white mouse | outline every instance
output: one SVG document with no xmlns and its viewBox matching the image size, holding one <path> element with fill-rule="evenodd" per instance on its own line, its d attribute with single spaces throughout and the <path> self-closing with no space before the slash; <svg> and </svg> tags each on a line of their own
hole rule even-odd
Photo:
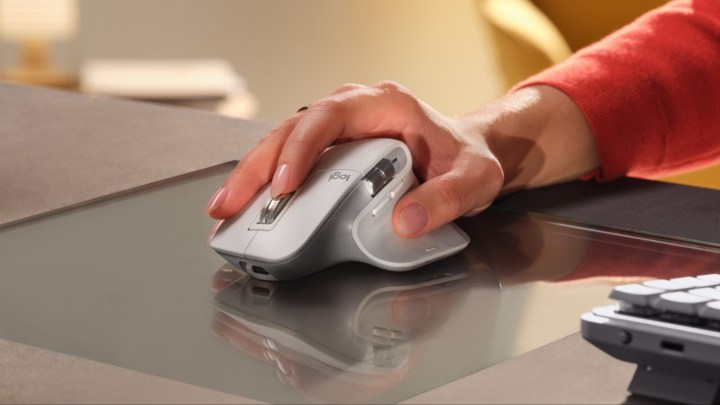
<svg viewBox="0 0 720 405">
<path fill-rule="evenodd" d="M 266 280 L 288 280 L 302 277 L 342 262 L 355 261 L 367 263 L 380 268 L 393 271 L 410 270 L 460 251 L 468 245 L 469 237 L 454 224 L 448 224 L 420 237 L 409 239 L 398 236 L 392 226 L 392 211 L 399 198 L 418 183 L 413 171 L 410 151 L 404 143 L 391 139 L 379 138 L 351 142 L 330 147 L 323 152 L 317 164 L 301 187 L 292 194 L 272 199 L 269 185 L 262 189 L 240 213 L 222 223 L 210 240 L 210 246 L 232 264 L 243 269 L 255 278 Z"/>
</svg>

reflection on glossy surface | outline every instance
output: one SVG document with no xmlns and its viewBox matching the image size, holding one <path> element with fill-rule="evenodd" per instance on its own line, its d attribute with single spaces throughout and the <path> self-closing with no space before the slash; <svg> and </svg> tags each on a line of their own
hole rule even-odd
<svg viewBox="0 0 720 405">
<path fill-rule="evenodd" d="M 706 272 L 719 263 L 717 252 L 696 246 L 684 246 L 571 226 L 534 217 L 490 211 L 463 224 L 471 235 L 472 245 L 463 253 L 417 271 L 406 273 L 385 272 L 357 264 L 346 264 L 297 281 L 278 283 L 258 281 L 227 266 L 217 272 L 215 278 L 217 308 L 215 332 L 243 351 L 268 362 L 277 369 L 279 378 L 308 399 L 317 402 L 372 402 L 378 400 L 378 394 L 412 382 L 414 371 L 428 366 L 427 356 L 434 358 L 438 372 L 428 371 L 433 381 L 463 377 L 468 371 L 458 365 L 468 361 L 481 368 L 501 359 L 532 349 L 577 330 L 577 314 L 597 303 L 598 294 L 605 298 L 613 278 L 618 282 L 629 277 L 673 277 L 695 272 Z M 592 278 L 606 280 L 599 284 L 572 282 Z M 567 316 L 560 316 L 569 308 L 577 308 Z M 470 316 L 462 311 L 469 308 L 476 312 Z"/>
<path fill-rule="evenodd" d="M 473 241 L 467 252 L 470 262 L 481 261 L 493 269 L 505 285 L 513 285 L 538 281 L 553 281 L 560 282 L 596 278 L 669 278 L 710 272 L 720 264 L 720 249 L 714 247 L 668 241 L 606 230 L 591 229 L 555 221 L 537 215 L 520 215 L 492 210 L 464 224 Z"/>
<path fill-rule="evenodd" d="M 593 307 L 611 303 L 607 296 L 614 285 L 650 278 L 668 278 L 717 272 L 720 265 L 720 251 L 712 247 L 678 243 L 604 230 L 585 228 L 554 221 L 535 215 L 511 215 L 497 211 L 491 211 L 462 225 L 475 241 L 466 255 L 484 260 L 496 275 L 503 287 L 498 317 L 507 319 L 495 333 L 507 344 L 509 355 L 522 353 L 537 348 L 544 342 L 550 342 L 578 331 L 577 315 Z M 509 318 L 517 320 L 511 326 Z"/>
<path fill-rule="evenodd" d="M 325 403 L 382 401 L 380 394 L 408 381 L 429 351 L 439 352 L 442 363 L 454 362 L 455 354 L 436 344 L 436 335 L 466 298 L 470 291 L 481 294 L 487 308 L 494 308 L 499 298 L 499 285 L 489 272 L 469 271 L 462 256 L 456 256 L 415 271 L 403 273 L 388 272 L 357 263 L 338 266 L 302 279 L 288 282 L 269 282 L 256 280 L 227 266 L 217 271 L 214 280 L 217 312 L 212 330 L 239 349 L 274 366 L 280 379 L 310 400 Z M 485 340 L 492 334 L 490 329 L 469 327 L 464 337 L 467 346 Z M 475 323 L 486 326 L 494 323 L 494 310 L 479 312 Z M 475 360 L 483 363 L 484 351 L 456 352 L 463 356 L 471 352 L 481 353 Z M 433 377 L 447 379 L 453 375 L 442 375 Z"/>
<path fill-rule="evenodd" d="M 578 331 L 580 313 L 607 303 L 611 285 L 631 277 L 671 277 L 717 271 L 719 251 L 577 227 L 532 216 L 521 216 L 492 210 L 459 223 L 473 240 L 465 252 L 416 271 L 396 274 L 349 262 L 294 282 L 270 284 L 249 280 L 243 273 L 216 271 L 225 262 L 204 243 L 213 222 L 201 214 L 207 200 L 227 175 L 230 168 L 203 173 L 126 195 L 0 229 L 0 338 L 7 339 L 272 403 L 329 402 L 398 402 Z"/>
</svg>

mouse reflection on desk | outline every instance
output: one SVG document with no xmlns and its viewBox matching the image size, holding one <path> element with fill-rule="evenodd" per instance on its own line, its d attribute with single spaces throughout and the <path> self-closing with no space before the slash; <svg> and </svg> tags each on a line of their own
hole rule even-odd
<svg viewBox="0 0 720 405">
<path fill-rule="evenodd" d="M 289 280 L 299 278 L 342 262 L 354 261 L 366 263 L 391 271 L 404 271 L 413 269 L 461 251 L 469 244 L 469 237 L 452 222 L 418 238 L 406 239 L 396 234 L 392 226 L 392 211 L 399 198 L 418 184 L 412 169 L 412 157 L 405 143 L 392 139 L 378 138 L 347 143 L 330 147 L 322 155 L 302 187 L 294 193 L 271 199 L 269 184 L 237 215 L 219 225 L 210 241 L 210 246 L 232 264 L 243 269 L 255 278 L 266 280 Z"/>
<path fill-rule="evenodd" d="M 495 324 L 501 288 L 493 274 L 478 266 L 471 270 L 463 255 L 457 255 L 407 273 L 387 272 L 362 263 L 344 263 L 329 270 L 289 282 L 271 282 L 255 279 L 225 263 L 212 277 L 215 313 L 211 328 L 214 334 L 259 362 L 271 365 L 277 372 L 279 380 L 312 403 L 397 403 L 398 393 L 437 378 L 443 381 L 463 377 L 464 364 L 485 364 L 496 355 L 496 350 L 477 349 L 497 347 L 491 342 L 495 330 L 486 326 Z M 243 365 L 241 378 L 258 365 L 254 362 Z M 472 307 L 469 318 L 462 317 L 466 305 Z"/>
</svg>

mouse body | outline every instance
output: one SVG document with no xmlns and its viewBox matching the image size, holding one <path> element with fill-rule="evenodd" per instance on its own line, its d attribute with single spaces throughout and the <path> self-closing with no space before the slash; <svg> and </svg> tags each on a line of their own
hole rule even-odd
<svg viewBox="0 0 720 405">
<path fill-rule="evenodd" d="M 396 234 L 392 226 L 392 211 L 399 198 L 418 184 L 412 169 L 412 158 L 409 150 L 403 142 L 385 138 L 376 138 L 357 141 L 332 146 L 324 151 L 303 185 L 295 193 L 271 199 L 269 185 L 265 185 L 240 213 L 220 224 L 210 241 L 210 246 L 229 262 L 256 278 L 264 280 L 289 280 L 302 277 L 339 263 L 351 261 L 363 262 L 391 271 L 410 270 L 460 251 L 468 245 L 469 237 L 455 224 L 448 224 L 420 237 L 407 239 Z"/>
</svg>

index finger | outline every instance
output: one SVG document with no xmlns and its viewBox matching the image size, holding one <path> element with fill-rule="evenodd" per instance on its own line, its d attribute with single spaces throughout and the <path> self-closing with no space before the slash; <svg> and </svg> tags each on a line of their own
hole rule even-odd
<svg viewBox="0 0 720 405">
<path fill-rule="evenodd" d="M 222 186 L 210 200 L 207 209 L 207 214 L 216 219 L 226 219 L 238 213 L 256 194 L 261 188 L 271 180 L 279 155 L 288 136 L 300 118 L 300 114 L 295 114 L 265 135 L 239 162 L 227 178 Z"/>
<path fill-rule="evenodd" d="M 399 85 L 389 82 L 384 82 L 377 85 L 359 88 L 333 95 L 314 103 L 308 108 L 287 138 L 277 161 L 278 169 L 273 179 L 271 190 L 271 195 L 276 196 L 293 192 L 302 184 L 322 152 L 334 142 L 382 136 L 402 138 L 417 131 L 408 129 L 413 126 L 421 107 L 415 98 Z"/>
</svg>

